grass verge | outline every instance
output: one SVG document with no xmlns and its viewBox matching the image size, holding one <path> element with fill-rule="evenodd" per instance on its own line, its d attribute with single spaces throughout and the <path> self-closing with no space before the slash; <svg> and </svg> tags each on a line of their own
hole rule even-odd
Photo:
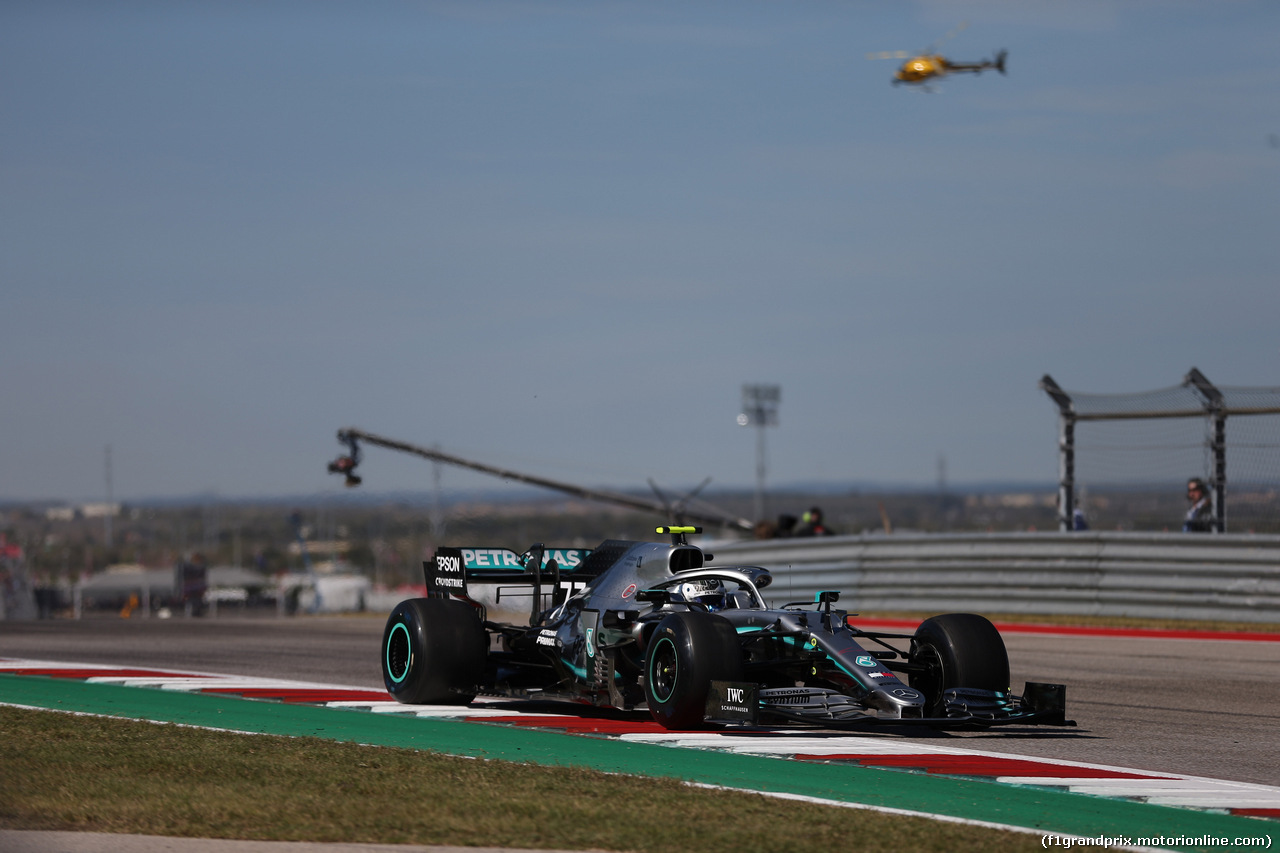
<svg viewBox="0 0 1280 853">
<path fill-rule="evenodd" d="M 757 795 L 692 788 L 673 780 L 610 775 L 594 771 L 466 759 L 409 750 L 359 746 L 316 739 L 250 735 L 0 706 L 0 828 L 86 831 L 209 838 L 643 851 L 723 851 L 773 853 L 800 845 L 867 850 L 1023 851 L 1040 848 L 1039 836 L 888 814 L 780 800 Z"/>
</svg>

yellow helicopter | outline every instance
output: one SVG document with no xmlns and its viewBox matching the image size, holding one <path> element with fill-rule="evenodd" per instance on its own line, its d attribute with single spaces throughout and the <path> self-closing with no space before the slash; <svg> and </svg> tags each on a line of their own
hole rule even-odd
<svg viewBox="0 0 1280 853">
<path fill-rule="evenodd" d="M 980 73 L 987 69 L 993 68 L 1005 75 L 1007 51 L 1001 49 L 992 58 L 976 62 L 953 62 L 935 52 L 940 43 L 954 36 L 966 27 L 965 22 L 919 54 L 914 54 L 904 51 L 887 51 L 868 54 L 867 59 L 902 59 L 906 60 L 895 73 L 892 83 L 896 85 L 901 83 L 920 85 L 953 73 L 961 72 Z"/>
</svg>

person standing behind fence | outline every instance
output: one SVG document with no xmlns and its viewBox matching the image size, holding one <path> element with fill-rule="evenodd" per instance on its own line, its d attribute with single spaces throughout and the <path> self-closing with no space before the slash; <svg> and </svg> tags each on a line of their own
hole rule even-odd
<svg viewBox="0 0 1280 853">
<path fill-rule="evenodd" d="M 1211 497 L 1207 486 L 1201 478 L 1193 478 L 1188 481 L 1187 492 L 1187 498 L 1190 504 L 1185 516 L 1182 528 L 1183 532 L 1212 532 L 1214 528 L 1214 517 Z"/>
<path fill-rule="evenodd" d="M 803 514 L 800 526 L 796 528 L 793 535 L 797 537 L 824 536 L 834 535 L 832 531 L 826 527 L 822 511 L 819 507 L 815 506 Z"/>
</svg>

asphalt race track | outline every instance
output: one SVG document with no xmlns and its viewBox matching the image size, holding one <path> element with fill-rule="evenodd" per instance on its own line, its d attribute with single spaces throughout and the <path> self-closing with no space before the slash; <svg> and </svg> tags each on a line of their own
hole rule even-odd
<svg viewBox="0 0 1280 853">
<path fill-rule="evenodd" d="M 968 733 L 920 732 L 913 737 L 974 749 L 1024 756 L 1112 765 L 1280 786 L 1280 680 L 1280 642 L 1051 635 L 1005 632 L 1015 693 L 1026 680 L 1066 683 L 1068 716 L 1078 722 L 1077 728 L 1024 728 Z M 82 620 L 0 621 L 0 656 L 126 666 L 151 667 L 300 680 L 382 689 L 378 658 L 383 621 L 379 616 L 261 618 L 221 615 L 217 618 L 123 619 L 99 616 Z M 877 732 L 867 738 L 903 737 Z"/>
</svg>

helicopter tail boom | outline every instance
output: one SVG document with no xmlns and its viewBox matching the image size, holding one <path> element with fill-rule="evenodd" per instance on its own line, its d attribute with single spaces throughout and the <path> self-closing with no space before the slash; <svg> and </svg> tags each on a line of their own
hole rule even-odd
<svg viewBox="0 0 1280 853">
<path fill-rule="evenodd" d="M 999 71 L 1002 75 L 1006 75 L 1006 68 L 1005 63 L 1008 51 L 1002 50 L 995 53 L 994 58 L 972 63 L 959 63 L 942 60 L 946 73 L 965 72 L 980 73 L 985 70 L 993 68 Z"/>
</svg>

